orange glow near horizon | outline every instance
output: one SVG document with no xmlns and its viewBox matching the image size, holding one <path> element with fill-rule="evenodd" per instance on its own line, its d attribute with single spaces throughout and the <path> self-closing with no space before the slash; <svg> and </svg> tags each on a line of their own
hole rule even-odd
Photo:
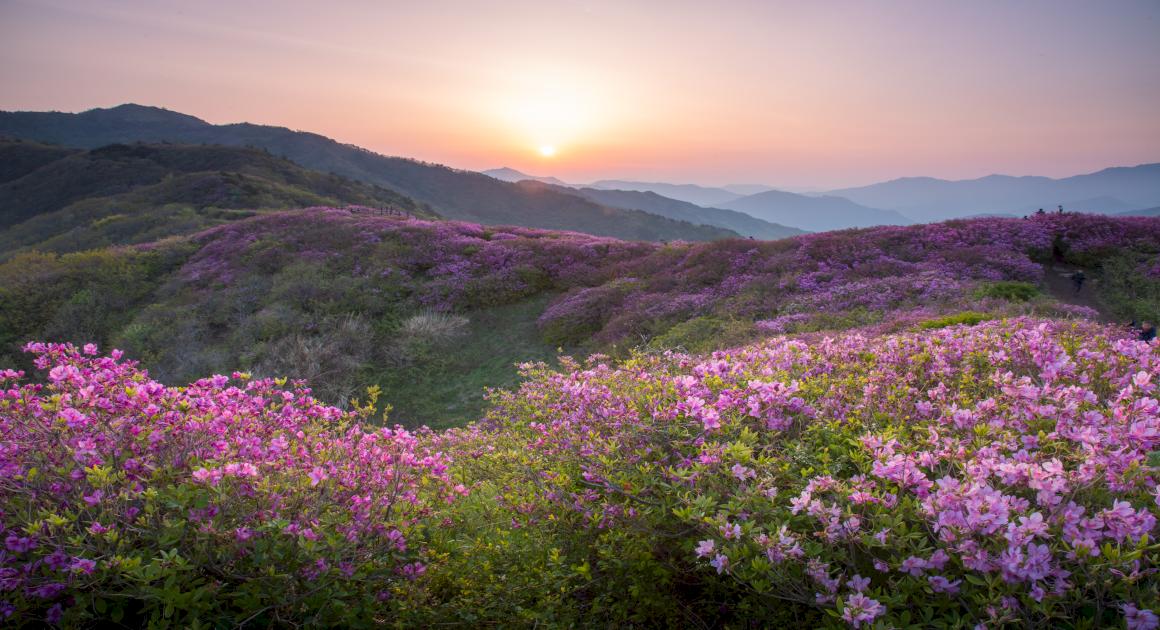
<svg viewBox="0 0 1160 630">
<path fill-rule="evenodd" d="M 0 83 L 0 108 L 77 111 L 129 102 L 168 107 L 215 123 L 252 122 L 309 130 L 377 151 L 479 170 L 503 166 L 577 182 L 614 178 L 711 184 L 756 183 L 793 187 L 839 187 L 910 175 L 964 178 L 998 172 L 1060 176 L 1160 159 L 1160 38 L 1154 37 L 1160 4 L 1132 0 L 1113 6 L 1073 0 L 1030 0 L 1026 2 L 932 3 L 918 1 L 807 3 L 748 0 L 714 3 L 591 0 L 580 3 L 434 1 L 417 3 L 342 1 L 340 10 L 323 10 L 305 0 L 172 4 L 137 0 L 81 3 L 64 0 L 11 0 L 0 7 Z"/>
</svg>

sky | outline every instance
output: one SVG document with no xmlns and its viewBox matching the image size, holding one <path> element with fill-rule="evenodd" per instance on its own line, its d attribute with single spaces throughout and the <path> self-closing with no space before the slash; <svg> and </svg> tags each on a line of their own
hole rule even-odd
<svg viewBox="0 0 1160 630">
<path fill-rule="evenodd" d="M 653 1 L 281 0 L 0 0 L 0 109 L 77 111 L 132 102 L 178 110 L 214 123 L 254 122 L 308 130 L 389 155 L 400 155 L 476 170 L 503 166 L 577 182 L 611 178 L 708 184 L 762 183 L 792 189 L 833 188 L 917 175 L 959 179 L 992 174 L 1067 176 L 1112 166 L 1160 162 L 1160 1 L 1027 0 L 792 2 L 767 1 Z"/>
</svg>

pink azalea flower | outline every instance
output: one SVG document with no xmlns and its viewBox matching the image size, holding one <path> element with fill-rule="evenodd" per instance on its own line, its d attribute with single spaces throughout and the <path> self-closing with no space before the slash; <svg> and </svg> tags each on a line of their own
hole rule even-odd
<svg viewBox="0 0 1160 630">
<path fill-rule="evenodd" d="M 885 607 L 879 602 L 859 592 L 846 598 L 841 618 L 852 627 L 857 628 L 864 624 L 869 625 L 876 618 L 885 613 Z"/>
</svg>

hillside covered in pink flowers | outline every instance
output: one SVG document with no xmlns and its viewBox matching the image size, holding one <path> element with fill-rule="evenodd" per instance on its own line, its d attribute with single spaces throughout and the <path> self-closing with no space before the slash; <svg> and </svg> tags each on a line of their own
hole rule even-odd
<svg viewBox="0 0 1160 630">
<path fill-rule="evenodd" d="M 1160 219 L 1063 214 L 818 233 L 774 242 L 644 243 L 530 229 L 360 215 L 325 207 L 264 215 L 145 245 L 60 255 L 27 253 L 0 264 L 0 396 L 0 618 L 22 625 L 341 626 L 937 627 L 1158 627 L 1157 518 L 1160 514 L 1160 353 L 1125 323 L 1160 316 Z M 1077 270 L 1089 279 L 1074 295 L 1049 281 Z"/>
<path fill-rule="evenodd" d="M 234 221 L 190 237 L 176 237 L 152 244 L 65 254 L 20 253 L 0 266 L 0 355 L 8 365 L 28 367 L 18 348 L 32 338 L 119 347 L 167 382 L 188 382 L 207 374 L 247 370 L 261 375 L 306 378 L 325 401 L 339 404 L 374 384 L 395 407 L 397 420 L 409 425 L 460 423 L 480 415 L 483 389 L 516 383 L 515 362 L 552 359 L 561 347 L 568 353 L 606 352 L 621 358 L 634 348 L 701 352 L 754 341 L 768 335 L 863 328 L 894 332 L 952 315 L 977 319 L 1022 314 L 1092 318 L 1091 306 L 1054 299 L 1044 276 L 1084 267 L 1092 280 L 1086 293 L 1098 297 L 1105 315 L 1124 321 L 1149 319 L 1160 309 L 1157 255 L 1160 225 L 1156 219 L 1067 214 L 1018 219 L 988 219 L 822 233 L 769 242 L 738 239 L 694 244 L 629 242 L 574 233 L 361 215 L 335 209 L 315 208 Z"/>
</svg>

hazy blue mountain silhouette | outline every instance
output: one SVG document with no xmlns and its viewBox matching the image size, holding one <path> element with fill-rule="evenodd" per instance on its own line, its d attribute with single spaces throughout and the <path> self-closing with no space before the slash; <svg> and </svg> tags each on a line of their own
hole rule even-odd
<svg viewBox="0 0 1160 630">
<path fill-rule="evenodd" d="M 636 209 L 674 219 L 723 227 L 743 235 L 765 240 L 779 239 L 804 233 L 801 229 L 766 221 L 738 211 L 718 208 L 708 208 L 687 202 L 666 197 L 650 191 L 632 191 L 610 190 L 582 187 L 567 190 L 603 205 L 625 209 Z"/>
<path fill-rule="evenodd" d="M 1128 216 L 1160 216 L 1160 206 L 1134 210 L 1118 213 L 1121 215 Z"/>
<path fill-rule="evenodd" d="M 609 179 L 592 182 L 588 187 L 599 189 L 654 192 L 660 195 L 706 207 L 722 207 L 723 204 L 740 198 L 744 196 L 721 188 L 705 187 L 692 184 L 675 184 L 659 182 L 642 182 L 638 181 Z"/>
<path fill-rule="evenodd" d="M 1067 209 L 1104 213 L 1114 213 L 1130 207 L 1142 208 L 1160 204 L 1160 162 L 1130 167 L 1112 167 L 1093 173 L 1057 179 L 1033 176 L 1021 177 L 993 175 L 976 179 L 951 181 L 926 177 L 908 177 L 861 187 L 832 190 L 829 194 L 845 197 L 859 203 L 881 208 L 893 209 L 917 220 L 931 221 L 982 213 L 1026 214 L 1039 208 L 1054 209 L 1061 204 Z"/>
<path fill-rule="evenodd" d="M 811 231 L 820 231 L 880 225 L 906 225 L 914 222 L 897 212 L 864 206 L 844 198 L 831 196 L 808 196 L 774 190 L 745 197 L 726 203 L 722 207 L 743 212 L 764 220 L 785 225 L 789 225 Z"/>
<path fill-rule="evenodd" d="M 555 177 L 533 176 L 509 167 L 503 167 L 501 168 L 493 169 L 482 171 L 482 173 L 491 177 L 504 181 L 513 183 L 526 180 L 531 180 L 561 186 L 571 186 L 568 183 Z"/>
</svg>

